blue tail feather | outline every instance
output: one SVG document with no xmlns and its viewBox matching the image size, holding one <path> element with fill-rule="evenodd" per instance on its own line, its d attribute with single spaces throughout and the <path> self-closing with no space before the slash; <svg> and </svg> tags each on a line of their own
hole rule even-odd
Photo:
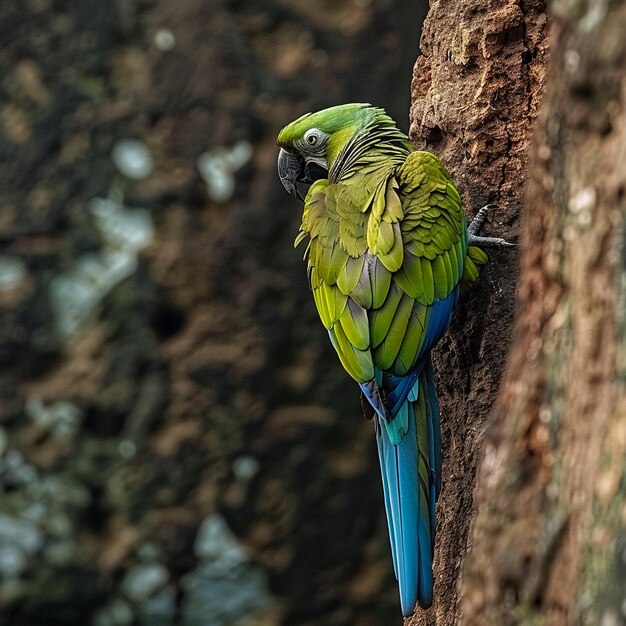
<svg viewBox="0 0 626 626">
<path fill-rule="evenodd" d="M 416 436 L 414 405 L 406 399 L 407 407 L 401 409 L 409 411 L 408 431 L 396 446 L 391 444 L 386 425 L 377 418 L 377 444 L 382 477 L 383 488 L 395 573 L 399 583 L 401 605 L 404 616 L 410 615 L 417 603 L 427 608 L 432 602 L 433 585 L 432 568 L 432 515 L 433 503 L 426 493 L 418 473 L 419 453 Z M 419 384 L 416 380 L 412 396 L 417 397 Z M 423 442 L 424 449 L 428 451 L 427 442 Z"/>
</svg>

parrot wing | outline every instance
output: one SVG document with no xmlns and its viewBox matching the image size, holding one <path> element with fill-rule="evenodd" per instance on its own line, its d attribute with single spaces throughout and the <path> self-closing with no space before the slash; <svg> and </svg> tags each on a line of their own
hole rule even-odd
<svg viewBox="0 0 626 626">
<path fill-rule="evenodd" d="M 344 183 L 331 183 L 322 179 L 312 185 L 305 200 L 302 225 L 296 244 L 308 235 L 308 275 L 317 309 L 346 370 L 359 383 L 374 379 L 374 368 L 400 376 L 409 374 L 447 328 L 459 283 L 473 278 L 478 271 L 468 255 L 465 220 L 459 195 L 448 173 L 438 158 L 429 153 L 416 151 L 410 154 L 396 172 L 383 179 L 363 170 Z"/>
</svg>

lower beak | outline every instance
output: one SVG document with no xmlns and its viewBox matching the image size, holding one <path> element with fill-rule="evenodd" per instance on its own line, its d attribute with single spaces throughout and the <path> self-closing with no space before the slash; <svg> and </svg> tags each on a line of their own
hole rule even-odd
<svg viewBox="0 0 626 626">
<path fill-rule="evenodd" d="M 304 200 L 298 189 L 296 183 L 305 181 L 305 164 L 303 159 L 297 155 L 289 152 L 281 148 L 279 153 L 277 166 L 278 168 L 278 173 L 281 183 L 288 193 L 301 200 Z"/>
</svg>

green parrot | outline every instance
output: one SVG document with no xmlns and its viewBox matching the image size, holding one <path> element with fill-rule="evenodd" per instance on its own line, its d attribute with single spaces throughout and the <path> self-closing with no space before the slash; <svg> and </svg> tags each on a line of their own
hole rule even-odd
<svg viewBox="0 0 626 626">
<path fill-rule="evenodd" d="M 302 116 L 282 129 L 278 136 L 278 173 L 285 190 L 302 200 L 297 183 L 309 184 L 300 230 L 294 245 L 308 238 L 306 253 L 309 283 L 318 313 L 345 370 L 359 385 L 374 422 L 395 575 L 398 580 L 403 615 L 411 615 L 416 604 L 431 606 L 433 594 L 432 565 L 435 529 L 435 505 L 441 486 L 440 414 L 430 351 L 447 329 L 462 285 L 474 281 L 487 255 L 475 245 L 509 245 L 504 240 L 476 235 L 489 207 L 484 207 L 468 228 L 459 194 L 441 161 L 430 152 L 416 151 L 385 111 L 367 104 L 345 104 Z"/>
</svg>

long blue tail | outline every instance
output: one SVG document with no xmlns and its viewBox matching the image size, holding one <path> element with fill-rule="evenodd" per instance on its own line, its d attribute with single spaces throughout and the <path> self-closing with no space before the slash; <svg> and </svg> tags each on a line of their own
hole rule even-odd
<svg viewBox="0 0 626 626">
<path fill-rule="evenodd" d="M 439 410 L 431 362 L 428 358 L 419 378 L 415 381 L 402 406 L 390 424 L 385 423 L 380 416 L 376 417 L 377 423 L 376 434 L 386 511 L 395 573 L 398 580 L 402 612 L 406 617 L 412 613 L 417 602 L 425 609 L 432 604 L 433 590 L 432 562 L 435 530 L 435 503 L 439 492 L 441 463 Z M 400 442 L 395 445 L 391 444 L 390 431 L 395 423 L 408 423 Z"/>
</svg>

